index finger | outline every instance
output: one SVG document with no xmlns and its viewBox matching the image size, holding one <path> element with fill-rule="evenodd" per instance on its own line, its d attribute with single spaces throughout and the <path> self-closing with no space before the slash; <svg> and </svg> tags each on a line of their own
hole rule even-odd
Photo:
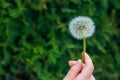
<svg viewBox="0 0 120 80">
<path fill-rule="evenodd" d="M 93 72 L 94 68 L 92 61 L 88 54 L 85 53 L 85 63 L 83 68 L 81 72 L 78 76 L 79 77 L 83 76 L 81 77 L 84 78 L 89 79 L 91 76 Z"/>
<path fill-rule="evenodd" d="M 86 76 L 84 77 L 91 76 L 92 72 L 93 74 L 94 67 L 93 63 L 90 57 L 86 52 L 85 55 L 85 65 L 82 71 L 83 74 L 86 74 Z"/>
</svg>

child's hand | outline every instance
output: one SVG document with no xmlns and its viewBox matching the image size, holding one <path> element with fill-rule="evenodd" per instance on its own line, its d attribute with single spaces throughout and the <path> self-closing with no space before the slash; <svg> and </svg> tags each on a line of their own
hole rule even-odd
<svg viewBox="0 0 120 80">
<path fill-rule="evenodd" d="M 94 66 L 91 59 L 88 54 L 85 54 L 85 65 L 84 62 L 83 64 L 81 60 L 75 61 L 69 61 L 69 63 L 68 63 L 71 68 L 63 80 L 95 80 L 94 76 L 92 74 L 94 70 Z"/>
</svg>

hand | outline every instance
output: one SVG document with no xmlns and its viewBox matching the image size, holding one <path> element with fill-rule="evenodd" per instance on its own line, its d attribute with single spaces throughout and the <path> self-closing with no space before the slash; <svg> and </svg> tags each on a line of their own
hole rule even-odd
<svg viewBox="0 0 120 80">
<path fill-rule="evenodd" d="M 71 68 L 63 80 L 95 80 L 94 76 L 92 74 L 94 70 L 94 67 L 91 59 L 88 54 L 85 53 L 85 65 L 84 62 L 83 64 L 81 60 L 75 61 L 69 61 L 69 63 L 68 63 Z"/>
</svg>

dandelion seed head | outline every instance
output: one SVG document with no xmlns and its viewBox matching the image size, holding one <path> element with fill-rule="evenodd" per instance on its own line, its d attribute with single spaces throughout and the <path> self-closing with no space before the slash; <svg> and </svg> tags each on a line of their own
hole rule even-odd
<svg viewBox="0 0 120 80">
<path fill-rule="evenodd" d="M 69 26 L 69 30 L 73 37 L 77 39 L 81 39 L 91 37 L 95 31 L 95 27 L 94 23 L 91 18 L 83 16 L 79 16 L 75 18 L 70 21 Z"/>
</svg>

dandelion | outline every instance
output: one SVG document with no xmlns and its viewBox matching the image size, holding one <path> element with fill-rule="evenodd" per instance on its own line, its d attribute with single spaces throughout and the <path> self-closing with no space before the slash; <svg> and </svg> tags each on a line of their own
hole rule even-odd
<svg viewBox="0 0 120 80">
<path fill-rule="evenodd" d="M 83 39 L 83 46 L 82 59 L 84 62 L 84 54 L 86 51 L 86 38 L 88 38 L 92 36 L 95 30 L 95 26 L 94 23 L 91 18 L 83 16 L 79 16 L 75 18 L 70 21 L 69 26 L 69 30 L 72 36 L 77 39 L 79 40 Z"/>
</svg>

